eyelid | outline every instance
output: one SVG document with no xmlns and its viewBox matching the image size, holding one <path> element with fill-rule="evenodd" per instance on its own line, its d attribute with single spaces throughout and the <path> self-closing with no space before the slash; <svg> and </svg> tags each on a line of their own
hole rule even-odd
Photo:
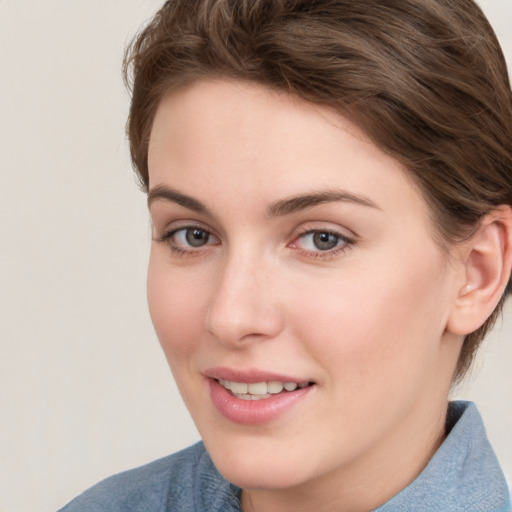
<svg viewBox="0 0 512 512">
<path fill-rule="evenodd" d="M 307 228 L 299 233 L 298 238 L 303 237 L 310 234 L 317 233 L 326 233 L 331 234 L 337 236 L 341 239 L 348 243 L 354 243 L 354 237 L 349 236 L 345 234 L 340 230 L 331 228 L 323 228 Z"/>
<path fill-rule="evenodd" d="M 343 234 L 337 231 L 328 229 L 311 229 L 304 231 L 297 236 L 295 240 L 304 238 L 309 235 L 319 233 L 331 235 L 336 237 L 342 242 L 349 245 L 353 244 L 354 240 Z M 330 250 L 324 250 L 318 249 L 318 252 L 326 253 Z"/>
<path fill-rule="evenodd" d="M 313 224 L 309 226 L 303 226 L 298 233 L 294 236 L 292 241 L 288 246 L 298 251 L 300 255 L 308 258 L 312 258 L 316 260 L 321 259 L 331 259 L 335 257 L 340 253 L 344 253 L 352 248 L 357 243 L 357 238 L 355 235 L 351 236 L 346 234 L 343 229 L 330 226 L 318 226 Z M 303 239 L 307 236 L 316 233 L 326 233 L 334 236 L 338 238 L 340 243 L 330 249 L 323 250 L 319 249 L 315 250 L 307 249 L 302 248 L 297 241 Z"/>
<path fill-rule="evenodd" d="M 215 230 L 208 225 L 199 220 L 183 218 L 183 219 L 170 220 L 161 218 L 157 221 L 153 220 L 152 225 L 155 238 L 160 238 L 182 229 L 199 229 L 215 235 Z"/>
<path fill-rule="evenodd" d="M 359 236 L 353 231 L 344 226 L 328 221 L 307 221 L 302 223 L 295 231 L 293 235 L 292 235 L 294 239 L 304 236 L 308 234 L 321 232 L 330 233 L 340 237 L 342 239 L 348 243 L 355 243 Z"/>
<path fill-rule="evenodd" d="M 164 229 L 162 233 L 153 237 L 153 240 L 167 245 L 171 252 L 180 256 L 196 256 L 200 254 L 209 246 L 220 244 L 220 238 L 208 227 L 196 222 L 188 221 L 180 221 L 180 222 L 172 224 Z M 182 247 L 173 240 L 174 236 L 181 231 L 186 231 L 189 230 L 199 230 L 208 234 L 208 236 L 215 239 L 213 243 L 209 241 L 204 245 L 195 247 L 190 245 Z"/>
</svg>

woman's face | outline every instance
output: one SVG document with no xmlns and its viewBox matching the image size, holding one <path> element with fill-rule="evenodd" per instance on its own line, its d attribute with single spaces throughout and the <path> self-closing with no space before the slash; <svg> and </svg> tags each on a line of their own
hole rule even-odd
<svg viewBox="0 0 512 512">
<path fill-rule="evenodd" d="M 405 468 L 421 469 L 441 435 L 447 390 L 460 345 L 445 329 L 460 276 L 433 238 L 427 205 L 401 165 L 378 149 L 355 125 L 323 108 L 253 85 L 223 81 L 204 81 L 165 98 L 158 108 L 149 145 L 150 209 L 154 227 L 148 281 L 149 305 L 155 328 L 183 398 L 217 467 L 228 479 L 245 488 L 282 489 L 345 475 L 345 482 L 358 486 L 358 475 L 381 482 Z"/>
</svg>

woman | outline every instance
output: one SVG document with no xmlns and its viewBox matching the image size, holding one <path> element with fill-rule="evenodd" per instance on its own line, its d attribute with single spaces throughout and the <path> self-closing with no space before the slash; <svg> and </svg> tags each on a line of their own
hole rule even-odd
<svg viewBox="0 0 512 512">
<path fill-rule="evenodd" d="M 510 506 L 506 483 L 473 403 L 447 403 L 450 386 L 464 376 L 481 341 L 499 313 L 509 290 L 512 264 L 512 98 L 505 63 L 494 34 L 478 7 L 470 0 L 323 1 L 275 0 L 197 0 L 189 2 L 168 1 L 130 47 L 126 61 L 127 77 L 132 73 L 133 95 L 128 128 L 133 162 L 147 195 L 154 230 L 148 277 L 149 306 L 154 326 L 181 393 L 204 442 L 175 455 L 101 482 L 62 510 L 74 510 L 237 511 L 508 511 Z"/>
</svg>

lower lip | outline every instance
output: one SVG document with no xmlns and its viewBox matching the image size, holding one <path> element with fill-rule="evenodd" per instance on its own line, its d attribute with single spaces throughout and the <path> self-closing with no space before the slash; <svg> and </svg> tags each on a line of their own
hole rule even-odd
<svg viewBox="0 0 512 512">
<path fill-rule="evenodd" d="M 311 390 L 315 386 L 309 386 L 305 388 L 300 388 L 294 391 L 272 395 L 268 398 L 264 398 L 256 400 L 246 400 L 238 398 L 225 388 L 215 379 L 208 379 L 210 390 L 210 395 L 213 403 L 218 410 L 224 417 L 233 422 L 246 425 L 260 425 L 271 422 L 276 419 L 304 398 Z"/>
</svg>

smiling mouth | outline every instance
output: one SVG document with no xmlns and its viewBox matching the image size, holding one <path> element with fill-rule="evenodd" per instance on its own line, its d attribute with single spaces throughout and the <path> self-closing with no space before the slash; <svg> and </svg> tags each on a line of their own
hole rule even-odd
<svg viewBox="0 0 512 512">
<path fill-rule="evenodd" d="M 288 393 L 311 386 L 315 383 L 307 381 L 303 382 L 289 382 L 277 381 L 257 382 L 251 383 L 231 381 L 223 379 L 215 379 L 219 384 L 231 393 L 234 397 L 244 400 L 257 400 L 266 399 L 276 395 Z"/>
</svg>

